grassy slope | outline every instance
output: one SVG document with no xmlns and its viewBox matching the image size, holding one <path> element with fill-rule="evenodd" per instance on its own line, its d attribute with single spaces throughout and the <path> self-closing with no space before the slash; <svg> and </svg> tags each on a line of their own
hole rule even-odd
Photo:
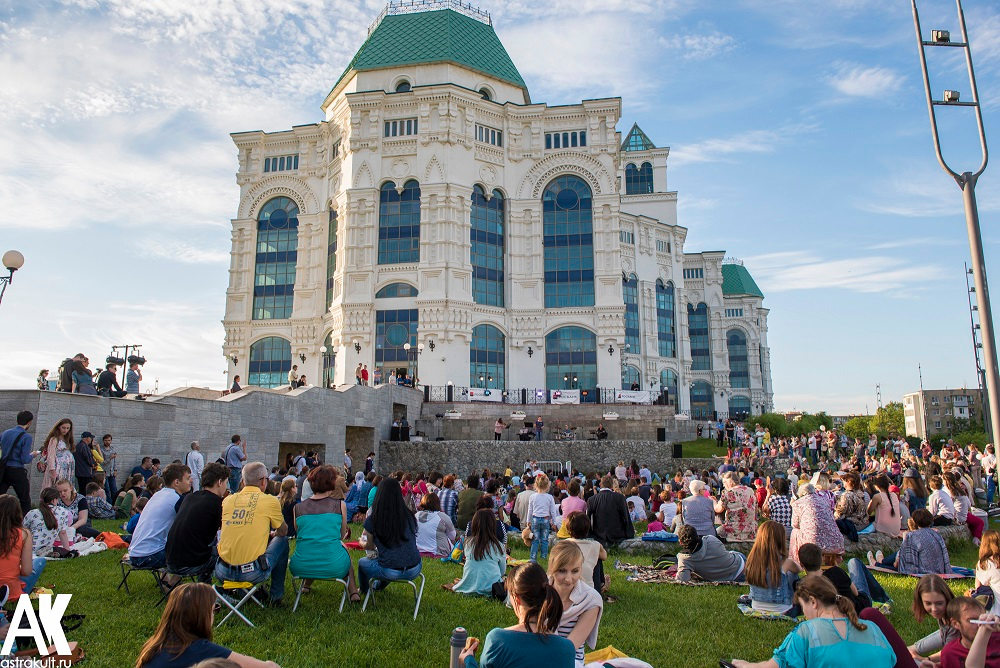
<svg viewBox="0 0 1000 668">
<path fill-rule="evenodd" d="M 322 665 L 447 666 L 449 632 L 456 626 L 465 626 L 472 635 L 483 638 L 492 627 L 513 624 L 513 614 L 497 601 L 460 596 L 441 590 L 439 585 L 460 575 L 461 566 L 428 559 L 423 562 L 427 586 L 417 622 L 412 621 L 413 598 L 410 587 L 395 584 L 377 596 L 376 606 L 361 614 L 360 605 L 346 604 L 344 614 L 338 614 L 339 586 L 318 582 L 293 615 L 290 577 L 288 581 L 287 608 L 263 610 L 251 605 L 249 616 L 259 627 L 253 630 L 233 618 L 216 634 L 215 641 L 242 653 L 276 661 L 285 668 L 302 668 Z M 734 600 L 746 589 L 633 584 L 614 571 L 613 588 L 621 602 L 607 606 L 601 627 L 599 647 L 612 645 L 655 666 L 679 665 L 714 668 L 719 657 L 766 658 L 793 626 L 789 623 L 750 620 L 739 615 Z M 50 562 L 39 583 L 73 595 L 68 612 L 88 615 L 84 625 L 68 637 L 80 642 L 89 655 L 87 666 L 133 666 L 140 646 L 156 627 L 162 608 L 155 606 L 159 596 L 148 573 L 136 572 L 129 579 L 132 597 L 114 589 L 119 581 L 120 551 L 109 551 L 66 562 Z M 933 622 L 917 625 L 909 609 L 915 578 L 877 575 L 896 603 L 891 619 L 907 643 L 934 629 Z M 972 567 L 977 554 L 971 546 L 952 549 L 952 563 Z M 649 564 L 649 557 L 618 555 L 621 560 Z M 527 558 L 527 549 L 518 541 L 514 556 Z M 99 528 L 112 529 L 115 522 L 97 522 Z M 959 591 L 971 581 L 958 581 L 953 587 Z M 351 551 L 355 564 L 359 553 Z"/>
</svg>

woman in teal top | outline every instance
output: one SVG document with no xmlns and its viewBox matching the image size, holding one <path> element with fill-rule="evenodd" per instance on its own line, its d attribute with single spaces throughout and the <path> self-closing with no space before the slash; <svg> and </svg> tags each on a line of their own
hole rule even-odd
<svg viewBox="0 0 1000 668">
<path fill-rule="evenodd" d="M 376 475 L 372 482 L 372 486 L 368 492 L 367 503 L 367 507 L 370 508 L 373 506 L 378 484 L 382 481 L 382 476 Z"/>
<path fill-rule="evenodd" d="M 297 538 L 295 550 L 290 559 L 289 566 L 294 577 L 305 579 L 303 593 L 308 592 L 313 579 L 346 579 L 352 603 L 361 601 L 356 585 L 350 557 L 342 541 L 350 536 L 345 502 L 330 497 L 336 488 L 337 473 L 332 465 L 323 465 L 312 470 L 307 477 L 314 494 L 310 498 L 296 505 L 293 510 Z"/>
<path fill-rule="evenodd" d="M 820 575 L 812 575 L 800 580 L 793 600 L 800 605 L 806 619 L 791 631 L 769 660 L 757 663 L 735 660 L 731 663 L 738 668 L 821 668 L 853 665 L 868 668 L 892 668 L 896 663 L 896 655 L 882 631 L 873 623 L 864 624 L 859 621 L 852 601 L 847 597 L 839 595 L 831 581 Z"/>
<path fill-rule="evenodd" d="M 453 591 L 460 593 L 488 596 L 492 594 L 492 586 L 503 578 L 506 568 L 506 553 L 496 531 L 496 516 L 488 507 L 477 510 L 470 524 L 469 532 L 465 538 L 464 550 L 465 560 L 462 578 L 454 585 Z"/>
<path fill-rule="evenodd" d="M 518 618 L 518 624 L 505 629 L 495 628 L 486 636 L 480 662 L 476 662 L 475 655 L 480 643 L 477 639 L 471 637 L 460 657 L 465 668 L 520 668 L 524 666 L 544 666 L 548 668 L 575 668 L 575 648 L 570 640 L 555 635 L 561 619 L 563 608 L 560 596 L 549 582 L 547 574 L 538 564 L 532 562 L 513 569 L 507 580 L 507 587 L 513 609 Z"/>
</svg>

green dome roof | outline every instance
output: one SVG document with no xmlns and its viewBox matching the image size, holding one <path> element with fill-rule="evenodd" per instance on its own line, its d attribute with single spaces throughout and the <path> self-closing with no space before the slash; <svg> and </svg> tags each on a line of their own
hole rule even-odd
<svg viewBox="0 0 1000 668">
<path fill-rule="evenodd" d="M 434 11 L 388 15 L 377 25 L 338 80 L 334 90 L 353 72 L 375 70 L 410 65 L 439 62 L 450 62 L 507 82 L 526 90 L 526 85 L 496 34 L 492 26 L 450 9 Z"/>
<path fill-rule="evenodd" d="M 722 290 L 724 295 L 740 296 L 747 295 L 763 298 L 764 296 L 747 269 L 743 266 L 739 264 L 722 264 L 722 271 L 723 281 Z"/>
</svg>

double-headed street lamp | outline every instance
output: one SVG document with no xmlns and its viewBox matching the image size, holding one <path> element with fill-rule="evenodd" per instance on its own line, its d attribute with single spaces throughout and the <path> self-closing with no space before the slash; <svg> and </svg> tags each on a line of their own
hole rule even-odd
<svg viewBox="0 0 1000 668">
<path fill-rule="evenodd" d="M 0 276 L 0 302 L 2 302 L 3 295 L 7 287 L 12 281 L 14 272 L 20 269 L 24 263 L 24 258 L 22 254 L 15 250 L 8 250 L 2 257 L 2 264 L 9 271 L 9 276 Z"/>
</svg>

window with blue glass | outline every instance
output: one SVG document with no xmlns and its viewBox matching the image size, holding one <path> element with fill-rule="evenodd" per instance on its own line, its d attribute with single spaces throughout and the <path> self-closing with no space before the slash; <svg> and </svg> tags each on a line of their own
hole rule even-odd
<svg viewBox="0 0 1000 668">
<path fill-rule="evenodd" d="M 477 387 L 502 390 L 505 386 L 505 336 L 497 327 L 487 324 L 481 324 L 472 329 L 472 341 L 470 349 L 470 387 Z"/>
<path fill-rule="evenodd" d="M 390 181 L 383 184 L 380 194 L 378 264 L 419 263 L 420 223 L 420 188 L 417 181 L 411 180 L 405 183 L 401 191 L 397 193 L 396 184 Z"/>
<path fill-rule="evenodd" d="M 328 309 L 332 303 L 334 288 L 334 278 L 336 270 L 336 253 L 338 245 L 338 218 L 337 211 L 332 208 L 329 210 L 328 231 L 328 249 L 327 262 L 326 285 L 326 305 Z"/>
<path fill-rule="evenodd" d="M 631 354 L 640 354 L 640 335 L 638 295 L 638 279 L 633 273 L 627 278 L 623 278 L 623 297 L 625 308 L 625 341 Z"/>
<path fill-rule="evenodd" d="M 707 381 L 695 381 L 690 388 L 690 395 L 691 417 L 696 420 L 712 419 L 714 410 L 714 396 L 712 387 Z"/>
<path fill-rule="evenodd" d="M 659 384 L 661 390 L 667 390 L 668 396 L 668 404 L 677 406 L 678 378 L 676 372 L 671 369 L 666 369 L 661 371 Z"/>
<path fill-rule="evenodd" d="M 733 396 L 729 402 L 729 416 L 741 420 L 745 419 L 751 412 L 751 403 L 749 398 L 744 396 Z"/>
<path fill-rule="evenodd" d="M 322 379 L 323 387 L 334 388 L 335 384 L 336 353 L 333 343 L 333 333 L 331 332 L 326 336 L 324 344 L 326 351 L 322 357 L 322 362 L 323 372 Z"/>
<path fill-rule="evenodd" d="M 741 330 L 734 329 L 727 332 L 727 340 L 730 374 L 730 387 L 735 388 L 750 388 L 749 366 L 746 336 Z"/>
<path fill-rule="evenodd" d="M 656 282 L 656 309 L 659 357 L 676 357 L 676 331 L 674 287 L 672 282 L 663 283 L 661 279 Z"/>
<path fill-rule="evenodd" d="M 709 329 L 708 309 L 706 303 L 701 303 L 696 307 L 688 303 L 688 322 L 692 361 L 692 370 L 711 370 L 711 355 Z"/>
<path fill-rule="evenodd" d="M 292 365 L 292 358 L 290 342 L 282 337 L 266 337 L 252 344 L 250 350 L 248 377 L 248 385 L 270 388 L 275 388 L 287 385 L 288 381 L 288 375 Z"/>
<path fill-rule="evenodd" d="M 414 297 L 418 296 L 418 289 L 411 285 L 404 283 L 392 283 L 385 286 L 376 292 L 375 299 L 390 298 L 399 298 Z"/>
<path fill-rule="evenodd" d="M 641 390 L 642 384 L 639 370 L 635 367 L 630 365 L 625 365 L 622 370 L 622 389 L 629 390 L 635 385 Z"/>
<path fill-rule="evenodd" d="M 397 376 L 405 376 L 411 378 L 415 377 L 417 351 L 418 309 L 401 309 L 399 310 L 376 310 L 376 321 L 375 367 L 382 370 L 382 378 L 386 379 L 390 372 L 395 372 Z M 412 349 L 408 352 L 404 347 L 408 342 Z"/>
<path fill-rule="evenodd" d="M 297 254 L 298 206 L 288 197 L 276 197 L 266 203 L 258 216 L 253 307 L 252 318 L 256 320 L 289 318 L 292 312 Z"/>
<path fill-rule="evenodd" d="M 590 187 L 580 178 L 568 175 L 559 177 L 546 187 L 543 197 L 543 225 L 545 300 L 545 308 L 585 307 L 595 304 L 592 216 L 592 197 Z"/>
<path fill-rule="evenodd" d="M 545 337 L 546 384 L 548 389 L 578 389 L 589 390 L 587 397 L 580 400 L 595 400 L 596 393 L 592 391 L 597 385 L 597 336 L 589 330 L 576 326 L 566 326 L 553 331 Z"/>
<path fill-rule="evenodd" d="M 644 161 L 638 169 L 634 163 L 630 163 L 626 166 L 625 175 L 626 194 L 647 194 L 653 192 L 653 176 L 652 167 L 650 163 Z"/>
<path fill-rule="evenodd" d="M 473 269 L 473 296 L 475 303 L 494 306 L 504 306 L 504 287 L 505 211 L 503 194 L 498 190 L 493 190 L 488 200 L 484 190 L 477 184 L 473 189 L 471 215 L 471 262 Z"/>
</svg>

